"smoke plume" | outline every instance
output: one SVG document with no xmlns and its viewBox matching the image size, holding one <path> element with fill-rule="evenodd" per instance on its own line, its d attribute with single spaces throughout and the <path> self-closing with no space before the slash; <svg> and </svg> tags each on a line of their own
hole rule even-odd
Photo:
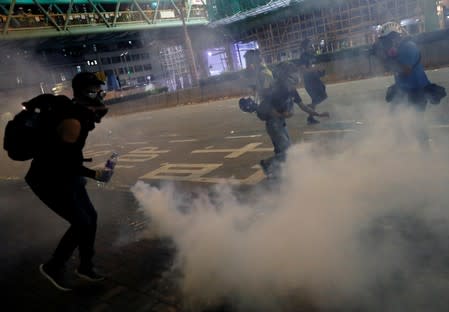
<svg viewBox="0 0 449 312">
<path fill-rule="evenodd" d="M 298 311 L 307 307 L 318 310 L 359 311 L 447 311 L 449 284 L 447 277 L 449 225 L 448 195 L 449 175 L 447 168 L 447 141 L 433 141 L 429 148 L 420 143 L 423 121 L 411 111 L 403 111 L 393 115 L 387 112 L 374 110 L 366 113 L 367 120 L 376 121 L 364 125 L 356 133 L 341 139 L 335 152 L 321 154 L 313 143 L 301 143 L 290 148 L 282 179 L 273 189 L 259 189 L 236 195 L 236 190 L 225 184 L 206 190 L 187 193 L 170 184 L 155 188 L 139 180 L 132 189 L 143 210 L 152 220 L 149 226 L 161 236 L 170 238 L 178 249 L 173 268 L 180 271 L 180 286 L 186 306 L 194 311 L 225 303 L 240 311 Z"/>
</svg>

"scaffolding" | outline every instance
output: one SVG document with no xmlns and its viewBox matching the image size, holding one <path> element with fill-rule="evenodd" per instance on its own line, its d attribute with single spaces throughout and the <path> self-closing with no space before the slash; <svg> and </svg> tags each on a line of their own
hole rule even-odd
<svg viewBox="0 0 449 312">
<path fill-rule="evenodd" d="M 425 18 L 422 6 L 422 0 L 360 0 L 334 1 L 328 0 L 325 5 L 318 6 L 309 1 L 290 7 L 279 14 L 263 22 L 248 24 L 253 26 L 239 26 L 239 36 L 244 42 L 257 41 L 266 62 L 274 63 L 299 57 L 300 53 L 300 43 L 306 38 L 312 41 L 317 53 L 325 53 L 352 47 L 371 44 L 376 38 L 376 26 L 389 21 L 403 22 L 411 34 L 424 31 L 424 25 Z"/>
<path fill-rule="evenodd" d="M 273 1 L 271 0 L 208 0 L 209 14 L 210 21 L 214 21 L 232 16 L 242 12 L 248 11 L 267 4 Z"/>
<path fill-rule="evenodd" d="M 162 46 L 159 48 L 161 67 L 164 78 L 166 85 L 170 91 L 186 88 L 192 86 L 192 82 L 189 65 L 184 47 L 181 45 L 172 45 L 170 46 Z"/>
</svg>

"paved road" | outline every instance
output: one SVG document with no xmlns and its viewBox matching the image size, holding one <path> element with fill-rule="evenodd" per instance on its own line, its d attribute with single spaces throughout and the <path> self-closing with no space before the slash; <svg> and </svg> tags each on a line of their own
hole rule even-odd
<svg viewBox="0 0 449 312">
<path fill-rule="evenodd" d="M 98 187 L 90 181 L 89 188 L 100 215 L 98 239 L 98 264 L 111 274 L 107 281 L 95 287 L 75 281 L 79 287 L 72 294 L 63 294 L 55 290 L 42 279 L 37 270 L 37 265 L 48 256 L 65 227 L 64 223 L 53 216 L 31 193 L 22 180 L 28 164 L 8 160 L 2 150 L 0 157 L 0 205 L 1 209 L 0 230 L 3 245 L 0 258 L 1 262 L 2 296 L 12 303 L 15 311 L 184 311 L 170 271 L 174 253 L 170 242 L 155 238 L 147 232 L 154 230 L 148 219 L 143 215 L 129 189 L 138 180 L 156 184 L 162 181 L 176 181 L 183 186 L 199 186 L 208 187 L 226 179 L 232 184 L 252 187 L 266 183 L 257 162 L 272 153 L 272 147 L 265 133 L 263 124 L 254 116 L 240 112 L 234 99 L 220 101 L 108 118 L 94 131 L 87 144 L 86 156 L 95 158 L 92 166 L 100 166 L 112 151 L 120 152 L 120 159 L 113 181 L 105 187 Z M 351 142 L 351 136 L 365 126 L 376 122 L 375 115 L 366 114 L 372 107 L 385 105 L 382 100 L 385 89 L 391 82 L 390 76 L 338 84 L 328 86 L 329 99 L 319 108 L 331 112 L 332 118 L 318 125 L 310 126 L 305 125 L 305 115 L 299 112 L 287 122 L 293 142 L 318 142 L 319 153 L 335 153 L 342 142 Z M 444 104 L 430 108 L 426 116 L 433 142 L 444 142 L 449 128 L 449 105 Z M 448 68 L 429 72 L 433 80 L 449 88 Z M 303 299 L 300 304 L 293 300 L 297 306 L 284 311 L 317 311 L 317 306 Z M 447 288 L 447 266 L 441 272 L 437 294 Z M 449 307 L 448 301 L 442 298 L 439 307 Z M 308 97 L 300 90 L 304 100 L 308 102 Z M 220 311 L 231 311 L 226 307 L 220 307 Z M 440 259 L 449 259 L 446 254 Z M 418 309 L 414 311 L 430 311 Z"/>
<path fill-rule="evenodd" d="M 232 183 L 251 185 L 257 184 L 263 180 L 263 176 L 258 166 L 259 160 L 272 154 L 272 147 L 264 130 L 264 124 L 253 115 L 245 114 L 238 110 L 235 99 L 231 99 L 202 104 L 186 106 L 109 118 L 99 125 L 90 137 L 88 144 L 85 150 L 88 157 L 93 157 L 94 161 L 93 166 L 100 166 L 112 151 L 118 151 L 121 155 L 113 185 L 127 189 L 138 179 L 149 181 L 172 180 L 199 183 L 215 183 L 220 180 L 233 178 Z M 318 125 L 310 126 L 305 125 L 305 115 L 297 109 L 296 115 L 287 121 L 293 142 L 320 140 L 328 142 L 353 132 L 360 122 L 367 123 L 377 122 L 365 113 L 376 106 L 384 107 L 383 98 L 386 87 L 391 83 L 391 77 L 377 78 L 336 84 L 328 86 L 329 99 L 318 108 L 330 112 L 333 118 Z M 433 136 L 438 136 L 449 127 L 449 105 L 431 106 L 427 115 Z M 27 163 L 10 162 L 2 152 L 1 156 L 0 179 L 16 179 L 23 176 Z M 432 71 L 428 74 L 435 82 L 443 84 L 449 89 L 448 68 Z M 305 102 L 310 101 L 301 88 L 300 92 Z"/>
</svg>

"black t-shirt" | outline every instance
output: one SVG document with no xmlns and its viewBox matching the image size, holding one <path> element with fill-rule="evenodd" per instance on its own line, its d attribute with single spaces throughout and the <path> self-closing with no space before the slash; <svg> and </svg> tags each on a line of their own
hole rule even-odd
<svg viewBox="0 0 449 312">
<path fill-rule="evenodd" d="M 302 53 L 299 60 L 299 65 L 306 66 L 304 67 L 309 68 L 316 64 L 317 60 L 315 54 L 309 51 L 306 51 Z"/>
</svg>

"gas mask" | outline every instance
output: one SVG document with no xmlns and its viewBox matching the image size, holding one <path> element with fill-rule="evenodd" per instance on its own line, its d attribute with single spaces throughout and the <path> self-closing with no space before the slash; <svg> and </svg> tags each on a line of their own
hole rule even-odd
<svg viewBox="0 0 449 312">
<path fill-rule="evenodd" d="M 84 93 L 85 96 L 92 105 L 93 106 L 100 106 L 104 105 L 104 98 L 106 94 L 107 93 L 103 90 L 100 90 L 96 91 L 88 91 Z"/>
<path fill-rule="evenodd" d="M 91 114 L 92 121 L 96 123 L 100 123 L 102 118 L 105 116 L 108 111 L 104 103 L 104 98 L 106 94 L 105 90 L 98 89 L 100 90 L 87 90 L 82 93 L 83 100 L 85 103 L 85 107 L 88 108 Z"/>
<path fill-rule="evenodd" d="M 104 107 L 98 108 L 96 108 L 93 112 L 94 118 L 94 122 L 96 123 L 100 123 L 103 117 L 107 114 L 108 110 L 105 106 Z"/>
</svg>

